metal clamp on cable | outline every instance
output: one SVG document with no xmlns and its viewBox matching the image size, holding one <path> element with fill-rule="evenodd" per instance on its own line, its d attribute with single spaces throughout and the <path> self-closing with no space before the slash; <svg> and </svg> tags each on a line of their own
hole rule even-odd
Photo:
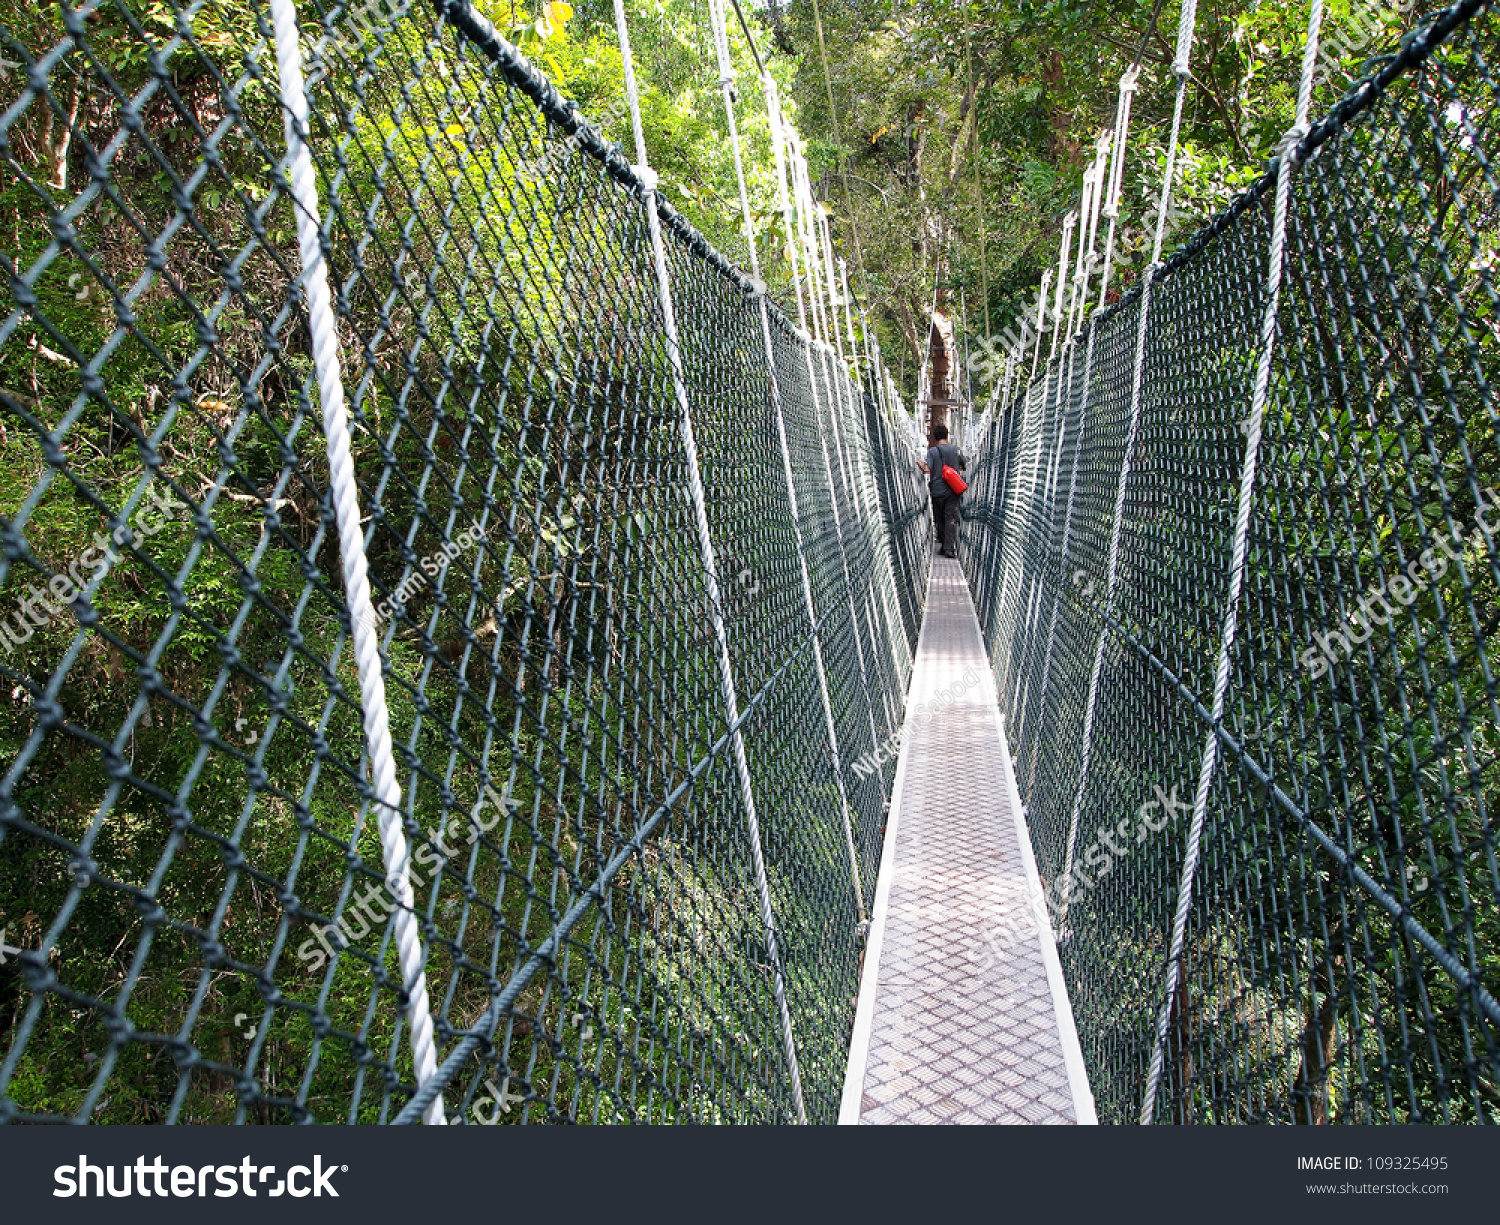
<svg viewBox="0 0 1500 1225">
<path fill-rule="evenodd" d="M 762 278 L 750 278 L 748 282 L 752 297 L 757 299 L 765 297 L 767 293 L 767 287 L 766 283 Z"/>
<path fill-rule="evenodd" d="M 1277 146 L 1277 155 L 1288 159 L 1293 167 L 1301 161 L 1301 144 L 1308 136 L 1310 129 L 1304 124 L 1295 124 L 1285 132 Z"/>
<path fill-rule="evenodd" d="M 640 181 L 645 192 L 653 194 L 658 193 L 659 175 L 650 166 L 642 164 L 636 164 L 631 167 Z"/>
</svg>

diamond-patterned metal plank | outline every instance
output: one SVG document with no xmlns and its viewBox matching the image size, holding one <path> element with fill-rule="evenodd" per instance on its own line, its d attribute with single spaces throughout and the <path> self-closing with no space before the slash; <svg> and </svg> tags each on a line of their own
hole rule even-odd
<svg viewBox="0 0 1500 1225">
<path fill-rule="evenodd" d="M 1093 1107 L 1049 926 L 1038 917 L 1036 869 L 1020 825 L 991 675 L 968 588 L 956 562 L 934 558 L 927 609 L 908 697 L 908 709 L 841 1114 L 842 1123 L 1093 1123 Z"/>
</svg>

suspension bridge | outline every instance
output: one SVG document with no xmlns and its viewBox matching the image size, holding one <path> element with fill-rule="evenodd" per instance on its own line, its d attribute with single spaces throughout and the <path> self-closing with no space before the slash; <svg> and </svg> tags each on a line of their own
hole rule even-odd
<svg viewBox="0 0 1500 1225">
<path fill-rule="evenodd" d="M 714 248 L 657 190 L 638 105 L 628 20 L 615 3 L 632 151 L 616 147 L 467 0 L 357 12 L 273 0 L 231 13 L 175 2 L 168 24 L 147 27 L 103 0 L 62 8 L 46 44 L 1 27 L 0 150 L 19 225 L 0 249 L 0 1122 L 1495 1122 L 1500 1111 L 1499 691 L 1488 651 L 1500 612 L 1495 15 L 1477 0 L 1432 13 L 1315 123 L 1310 103 L 1322 4 L 1313 3 L 1296 118 L 1268 170 L 1223 213 L 1164 258 L 1164 234 L 1193 42 L 1194 4 L 1183 5 L 1174 63 L 1176 117 L 1146 271 L 1109 304 L 1135 69 L 1034 310 L 1002 349 L 993 379 L 903 404 L 837 256 L 800 144 L 742 19 L 709 0 L 714 56 L 744 214 L 743 247 Z M 745 107 L 735 65 L 753 59 L 791 275 L 776 286 L 761 274 L 736 115 Z M 936 558 L 921 455 L 939 397 L 968 464 L 959 561 Z"/>
</svg>

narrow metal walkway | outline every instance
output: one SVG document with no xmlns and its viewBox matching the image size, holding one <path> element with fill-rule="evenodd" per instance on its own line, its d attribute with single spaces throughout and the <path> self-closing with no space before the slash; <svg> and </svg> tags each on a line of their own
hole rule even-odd
<svg viewBox="0 0 1500 1225">
<path fill-rule="evenodd" d="M 908 704 L 840 1115 L 840 1123 L 1095 1123 L 1094 1107 L 1014 781 L 992 677 L 967 585 L 957 561 L 935 558 Z"/>
</svg>

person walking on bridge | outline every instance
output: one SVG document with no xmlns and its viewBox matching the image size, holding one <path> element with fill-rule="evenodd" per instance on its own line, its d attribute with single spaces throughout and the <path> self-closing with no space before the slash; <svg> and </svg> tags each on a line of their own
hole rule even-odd
<svg viewBox="0 0 1500 1225">
<path fill-rule="evenodd" d="M 934 519 L 937 527 L 942 557 L 957 558 L 957 541 L 960 512 L 960 495 L 950 488 L 943 475 L 944 466 L 949 466 L 960 471 L 966 468 L 966 461 L 957 448 L 947 441 L 949 434 L 946 425 L 937 425 L 933 431 L 933 443 L 927 452 L 926 461 L 918 460 L 918 465 L 928 476 Z"/>
</svg>

